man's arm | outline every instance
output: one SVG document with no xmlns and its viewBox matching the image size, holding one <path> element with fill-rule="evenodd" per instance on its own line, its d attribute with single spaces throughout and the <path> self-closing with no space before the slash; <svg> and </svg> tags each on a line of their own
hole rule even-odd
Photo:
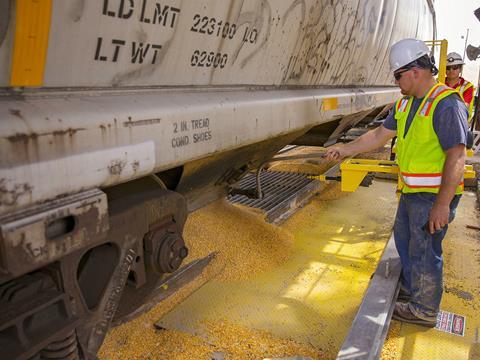
<svg viewBox="0 0 480 360">
<path fill-rule="evenodd" d="M 450 211 L 450 203 L 454 197 L 456 188 L 462 180 L 464 171 L 465 157 L 465 145 L 460 144 L 451 148 L 446 151 L 446 159 L 443 170 L 441 186 L 435 202 L 430 212 L 429 221 L 429 229 L 432 234 L 436 231 L 441 229 L 448 223 Z"/>
<path fill-rule="evenodd" d="M 392 139 L 396 134 L 396 130 L 390 130 L 382 125 L 368 132 L 353 141 L 343 145 L 339 144 L 328 148 L 326 154 L 327 159 L 336 161 L 355 154 L 362 153 L 374 150 L 386 144 L 388 140 Z"/>
</svg>

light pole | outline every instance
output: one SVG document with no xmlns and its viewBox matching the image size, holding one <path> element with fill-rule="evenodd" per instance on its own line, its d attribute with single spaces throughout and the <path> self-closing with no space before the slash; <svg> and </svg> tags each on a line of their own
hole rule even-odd
<svg viewBox="0 0 480 360">
<path fill-rule="evenodd" d="M 469 33 L 469 28 L 467 28 L 467 33 L 465 38 L 464 51 L 462 61 L 465 62 L 465 56 L 468 39 Z M 463 39 L 463 36 L 462 37 Z"/>
</svg>

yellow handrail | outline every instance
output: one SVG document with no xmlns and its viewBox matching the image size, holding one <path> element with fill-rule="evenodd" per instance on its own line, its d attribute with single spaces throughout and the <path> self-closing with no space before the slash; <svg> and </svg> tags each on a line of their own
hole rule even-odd
<svg viewBox="0 0 480 360">
<path fill-rule="evenodd" d="M 341 190 L 347 192 L 353 192 L 358 188 L 365 177 L 370 173 L 381 173 L 398 174 L 399 169 L 395 161 L 385 160 L 352 158 L 343 161 L 340 165 L 340 174 L 342 175 L 334 180 L 341 180 Z M 471 179 L 477 177 L 472 165 L 465 165 L 464 172 L 464 179 Z M 311 178 L 317 179 L 321 181 L 327 181 L 329 180 L 324 174 L 317 176 L 308 176 Z M 403 185 L 398 177 L 399 187 L 400 189 Z"/>
<path fill-rule="evenodd" d="M 426 44 L 432 47 L 432 54 L 435 47 L 436 46 L 440 46 L 440 56 L 438 68 L 439 70 L 438 77 L 438 81 L 443 83 L 445 82 L 446 72 L 446 61 L 448 50 L 448 41 L 445 39 L 441 40 L 433 40 L 425 41 Z"/>
</svg>

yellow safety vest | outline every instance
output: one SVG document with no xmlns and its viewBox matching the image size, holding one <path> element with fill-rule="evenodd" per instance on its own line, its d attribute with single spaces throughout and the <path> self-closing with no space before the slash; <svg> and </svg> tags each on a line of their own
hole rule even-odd
<svg viewBox="0 0 480 360">
<path fill-rule="evenodd" d="M 468 123 L 470 124 L 473 114 L 474 98 L 473 94 L 475 89 L 474 88 L 473 84 L 465 80 L 463 84 L 456 87 L 456 90 L 460 93 L 462 100 L 464 100 L 463 95 L 466 90 L 470 88 L 473 88 L 472 93 L 472 98 L 469 105 L 468 106 Z"/>
<path fill-rule="evenodd" d="M 402 193 L 412 193 L 421 192 L 438 193 L 441 185 L 443 168 L 446 158 L 445 152 L 442 148 L 433 126 L 433 115 L 438 102 L 442 99 L 458 92 L 457 91 L 443 84 L 437 84 L 432 87 L 424 98 L 415 115 L 405 137 L 405 131 L 407 120 L 413 101 L 413 97 L 406 96 L 398 100 L 395 105 L 395 118 L 397 122 L 397 163 L 399 167 L 399 176 L 403 184 Z M 456 194 L 461 194 L 463 191 L 463 180 L 456 190 Z"/>
</svg>

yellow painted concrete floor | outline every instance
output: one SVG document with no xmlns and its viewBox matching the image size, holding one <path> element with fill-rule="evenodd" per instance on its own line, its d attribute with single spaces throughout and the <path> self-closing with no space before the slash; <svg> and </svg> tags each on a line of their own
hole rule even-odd
<svg viewBox="0 0 480 360">
<path fill-rule="evenodd" d="M 388 339 L 385 344 L 381 359 L 419 359 L 423 360 L 448 359 L 480 359 L 480 341 L 479 337 L 480 313 L 480 230 L 467 229 L 467 225 L 479 226 L 479 213 L 475 194 L 467 191 L 463 196 L 459 205 L 456 218 L 450 226 L 446 237 L 443 242 L 444 254 L 444 293 L 441 305 L 442 310 L 461 315 L 466 316 L 466 329 L 463 337 L 438 331 L 434 329 L 429 329 L 419 326 L 392 321 Z"/>
</svg>

